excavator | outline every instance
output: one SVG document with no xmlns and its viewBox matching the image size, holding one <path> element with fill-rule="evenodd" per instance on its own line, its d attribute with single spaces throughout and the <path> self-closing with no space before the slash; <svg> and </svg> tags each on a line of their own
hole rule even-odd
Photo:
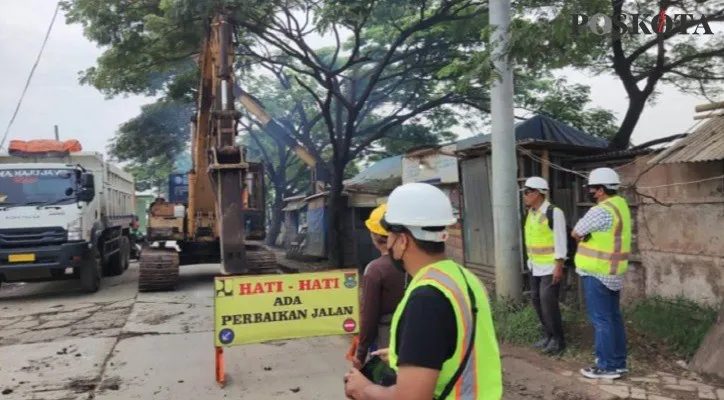
<svg viewBox="0 0 724 400">
<path fill-rule="evenodd" d="M 188 202 L 170 202 L 158 197 L 150 206 L 147 233 L 148 243 L 157 243 L 157 247 L 146 247 L 140 255 L 139 291 L 175 290 L 178 281 L 180 265 L 221 262 L 221 273 L 226 275 L 261 274 L 277 273 L 276 254 L 264 245 L 265 227 L 264 164 L 247 160 L 246 149 L 237 142 L 237 127 L 241 114 L 235 107 L 236 100 L 263 125 L 267 133 L 288 146 L 315 172 L 315 158 L 299 144 L 264 110 L 259 101 L 241 89 L 234 81 L 234 39 L 233 10 L 225 9 L 215 14 L 207 27 L 199 63 L 201 79 L 197 102 L 197 112 L 191 123 L 191 144 L 192 166 L 188 174 Z M 178 248 L 165 246 L 166 241 L 175 241 Z"/>
</svg>

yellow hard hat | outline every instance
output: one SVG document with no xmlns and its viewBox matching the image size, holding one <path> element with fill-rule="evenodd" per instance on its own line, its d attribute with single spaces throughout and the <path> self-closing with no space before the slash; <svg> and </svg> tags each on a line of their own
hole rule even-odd
<svg viewBox="0 0 724 400">
<path fill-rule="evenodd" d="M 388 236 L 388 232 L 381 226 L 381 222 L 386 212 L 387 208 L 387 204 L 382 204 L 373 210 L 369 218 L 365 222 L 366 227 L 373 233 L 378 234 L 384 236 Z"/>
</svg>

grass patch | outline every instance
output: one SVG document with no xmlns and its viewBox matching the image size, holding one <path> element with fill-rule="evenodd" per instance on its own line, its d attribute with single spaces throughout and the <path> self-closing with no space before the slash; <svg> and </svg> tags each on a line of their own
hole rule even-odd
<svg viewBox="0 0 724 400">
<path fill-rule="evenodd" d="M 491 308 L 497 339 L 502 342 L 514 345 L 527 345 L 541 339 L 540 323 L 534 308 L 528 304 L 523 305 L 513 304 L 495 299 L 491 299 Z"/>
<path fill-rule="evenodd" d="M 690 360 L 717 319 L 717 309 L 703 306 L 684 298 L 668 299 L 657 297 L 649 297 L 622 310 L 626 322 L 627 344 L 630 360 L 652 365 L 662 362 L 669 362 L 674 359 L 683 359 Z M 513 304 L 499 300 L 491 295 L 491 311 L 498 341 L 515 346 L 527 347 L 541 339 L 540 323 L 534 308 L 529 302 L 522 304 Z M 593 348 L 593 329 L 584 310 L 578 312 L 561 305 L 567 349 L 564 358 L 584 362 L 590 362 L 594 359 Z"/>
<path fill-rule="evenodd" d="M 629 326 L 639 334 L 650 340 L 660 342 L 668 347 L 673 354 L 688 360 L 692 357 L 701 344 L 708 331 L 716 323 L 717 312 L 714 308 L 702 306 L 692 301 L 680 297 L 675 299 L 667 299 L 659 297 L 651 297 L 641 301 L 624 311 L 625 317 L 629 322 Z"/>
<path fill-rule="evenodd" d="M 491 297 L 491 309 L 497 338 L 501 341 L 513 345 L 526 346 L 534 343 L 538 341 L 542 338 L 542 333 L 540 323 L 534 307 L 528 302 L 524 304 L 513 304 L 495 299 Z M 576 327 L 586 323 L 584 315 L 573 311 L 561 306 L 564 329 L 568 335 L 568 330 L 572 327 Z"/>
</svg>

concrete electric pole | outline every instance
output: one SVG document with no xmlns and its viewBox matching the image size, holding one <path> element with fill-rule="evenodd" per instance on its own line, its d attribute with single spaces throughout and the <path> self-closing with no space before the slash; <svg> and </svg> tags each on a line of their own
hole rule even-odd
<svg viewBox="0 0 724 400">
<path fill-rule="evenodd" d="M 491 0 L 489 4 L 489 21 L 494 30 L 491 36 L 492 60 L 495 74 L 491 89 L 492 151 L 492 204 L 494 219 L 495 261 L 495 291 L 498 298 L 518 302 L 522 300 L 522 283 L 520 247 L 516 150 L 514 127 L 513 74 L 507 53 L 510 36 L 509 31 L 511 16 L 511 0 Z"/>
</svg>

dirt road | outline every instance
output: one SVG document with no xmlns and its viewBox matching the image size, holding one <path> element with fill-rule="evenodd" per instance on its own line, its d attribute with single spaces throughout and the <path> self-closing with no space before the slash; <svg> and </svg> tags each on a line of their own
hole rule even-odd
<svg viewBox="0 0 724 400">
<path fill-rule="evenodd" d="M 0 291 L 0 400 L 44 400 L 95 399 L 105 400 L 154 399 L 190 400 L 195 399 L 343 399 L 342 376 L 349 366 L 343 357 L 349 342 L 347 337 L 312 338 L 234 347 L 226 351 L 228 383 L 224 389 L 215 386 L 213 365 L 212 279 L 219 266 L 206 265 L 182 269 L 181 285 L 176 292 L 139 294 L 136 289 L 137 269 L 133 265 L 123 276 L 106 279 L 99 293 L 88 295 L 80 292 L 77 281 L 2 287 Z M 593 385 L 587 385 L 551 366 L 539 367 L 540 362 L 525 351 L 503 347 L 506 382 L 506 399 L 522 400 L 541 399 L 604 399 L 613 397 Z"/>
</svg>

